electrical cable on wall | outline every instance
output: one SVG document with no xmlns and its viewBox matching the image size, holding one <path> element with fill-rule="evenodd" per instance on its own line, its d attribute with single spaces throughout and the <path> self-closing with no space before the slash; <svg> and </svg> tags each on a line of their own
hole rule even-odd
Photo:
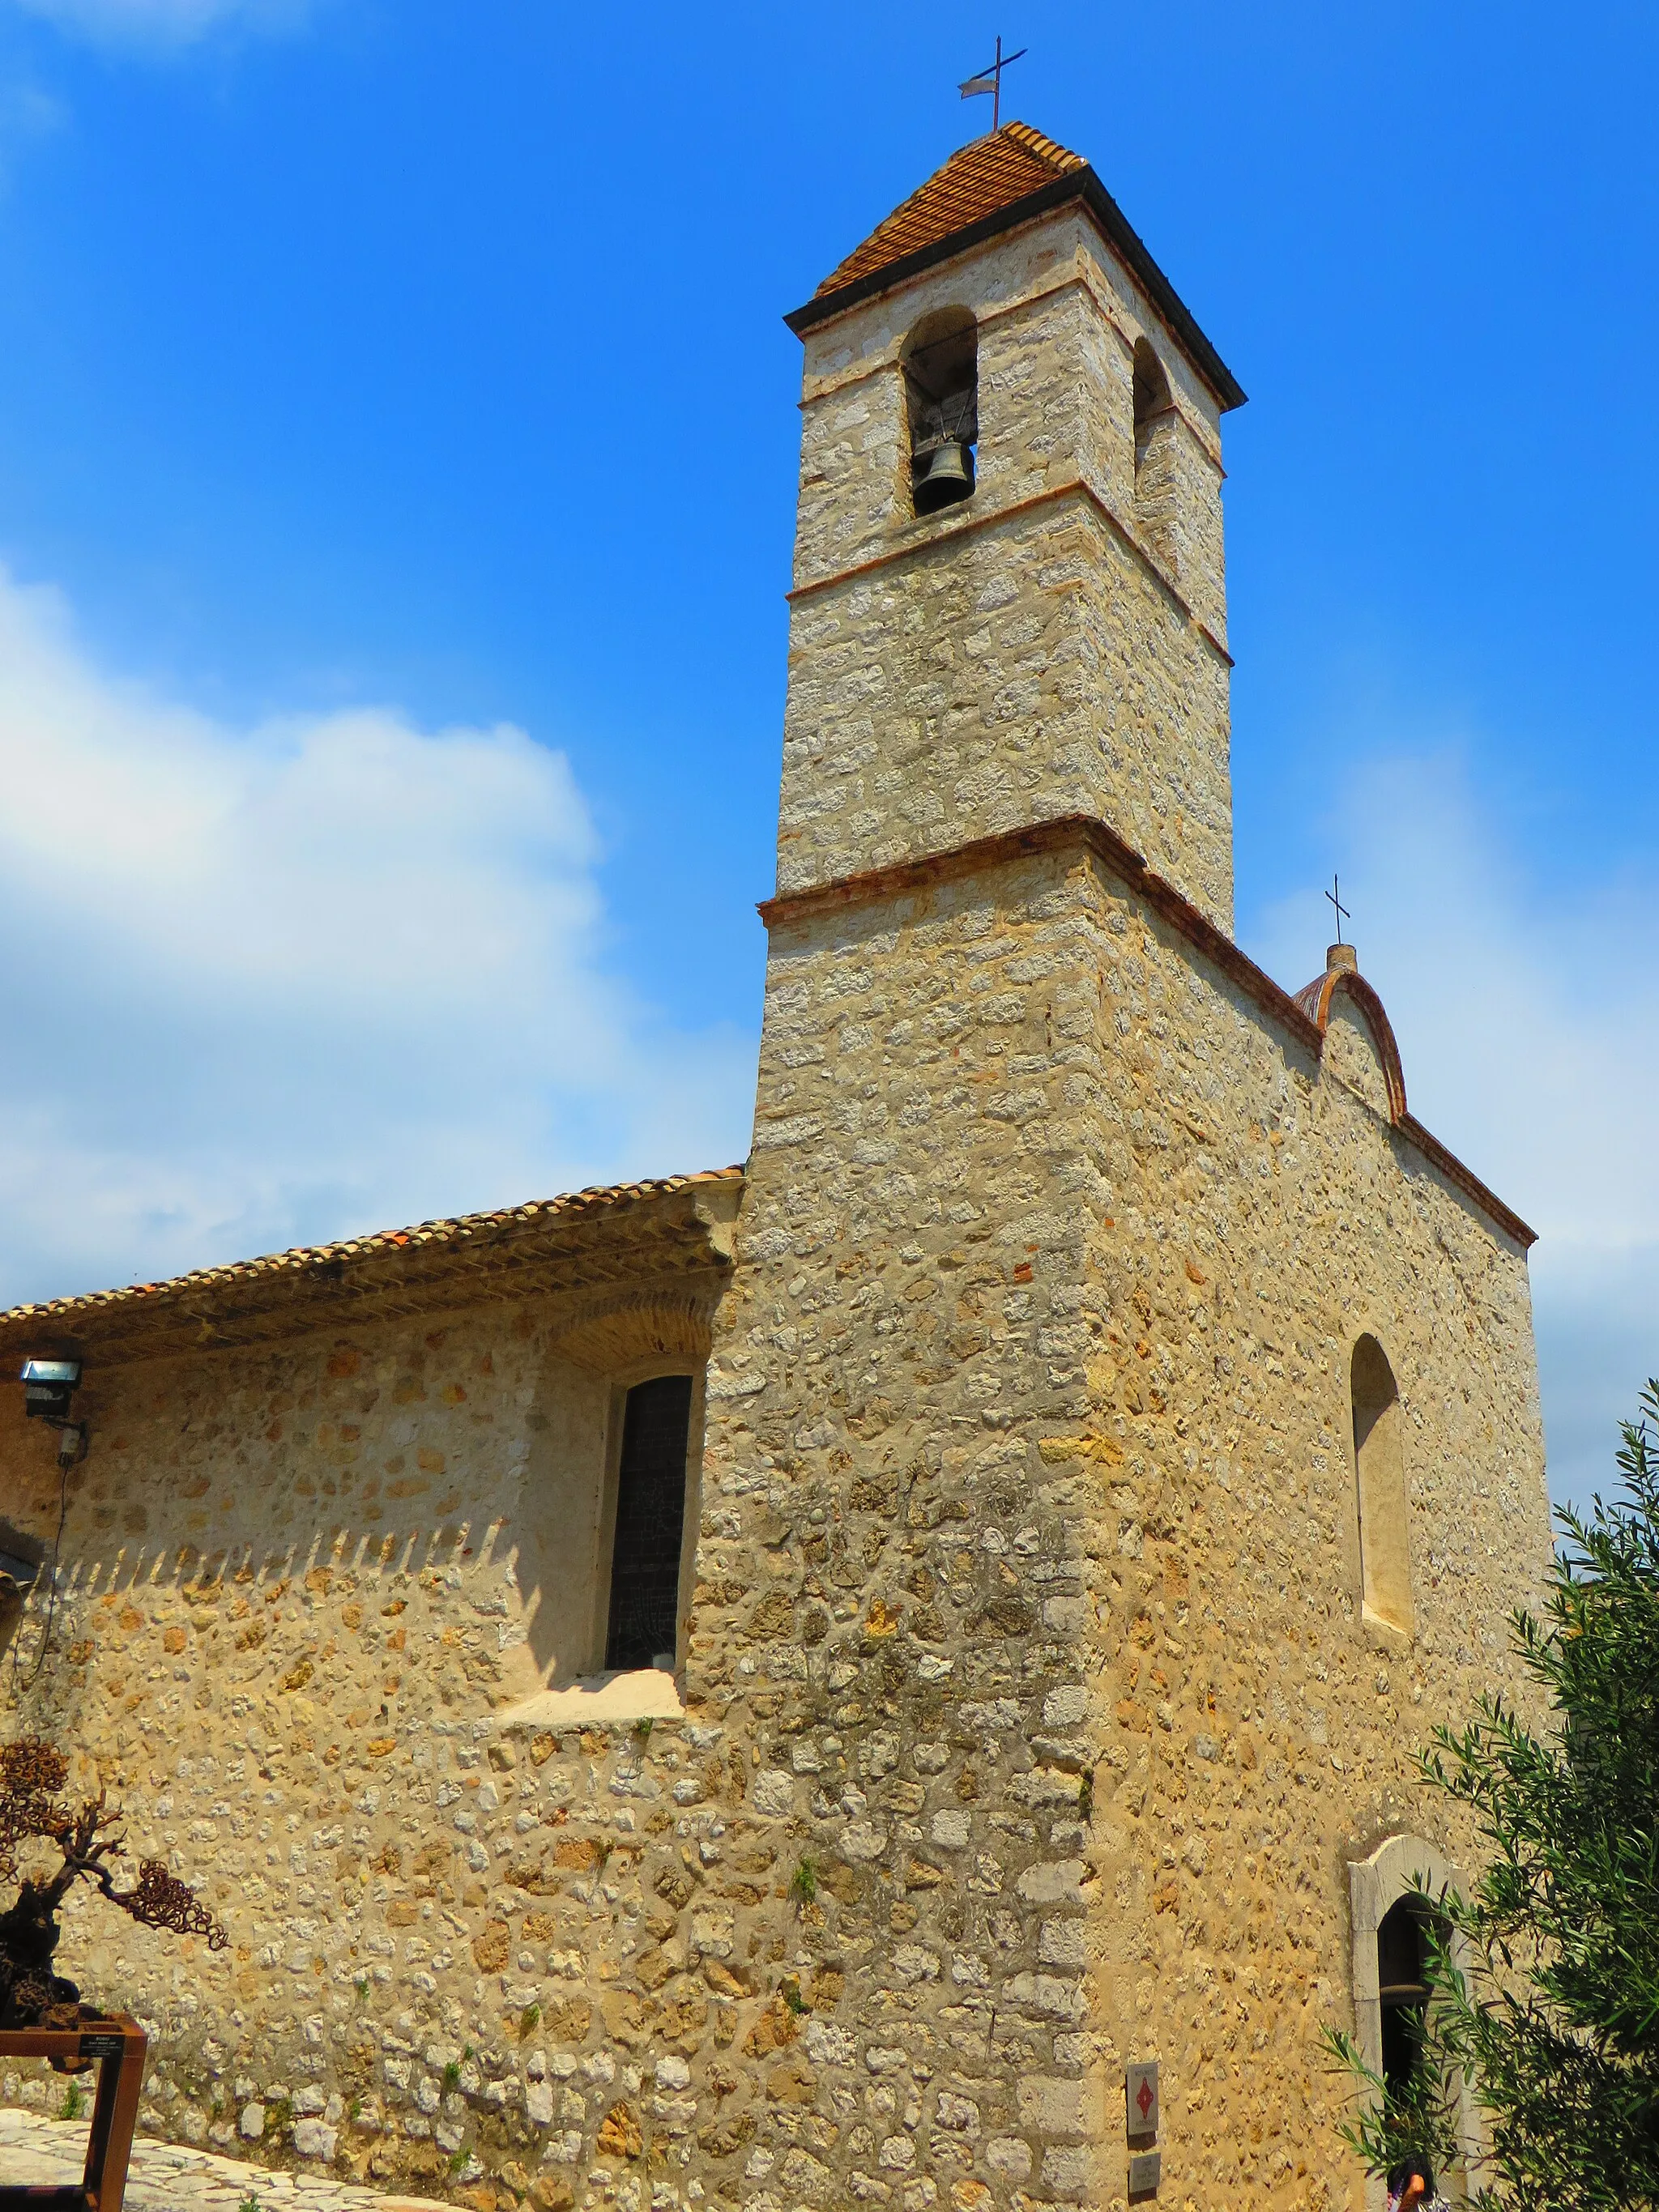
<svg viewBox="0 0 1659 2212">
<path fill-rule="evenodd" d="M 82 1364 L 78 1358 L 33 1357 L 24 1361 L 21 1378 L 24 1385 L 25 1416 L 59 1420 L 58 1459 L 60 1474 L 59 1511 L 51 1557 L 51 1581 L 46 1616 L 32 1671 L 20 1686 L 21 1638 L 13 1642 L 11 1673 L 14 1695 L 33 1687 L 42 1672 L 50 1648 L 57 1607 L 61 1542 L 67 1519 L 69 1470 L 85 1456 L 88 1446 L 87 1424 L 67 1421 L 70 1399 L 82 1377 Z"/>
<path fill-rule="evenodd" d="M 84 1425 L 71 1425 L 61 1430 L 58 1463 L 60 1473 L 59 1514 L 52 1547 L 47 1613 L 33 1669 L 21 1686 L 22 1691 L 32 1689 L 42 1672 L 50 1649 L 58 1592 L 58 1570 L 62 1536 L 66 1523 L 68 1498 L 67 1484 L 69 1470 L 86 1454 L 88 1432 Z M 19 1693 L 19 1643 L 13 1643 L 12 1673 L 14 1694 Z"/>
</svg>

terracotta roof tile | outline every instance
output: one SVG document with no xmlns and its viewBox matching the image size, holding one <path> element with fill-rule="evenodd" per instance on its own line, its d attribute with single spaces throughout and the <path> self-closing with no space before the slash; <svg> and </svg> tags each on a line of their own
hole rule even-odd
<svg viewBox="0 0 1659 2212">
<path fill-rule="evenodd" d="M 1024 123 L 1014 122 L 959 149 L 826 277 L 809 301 L 783 318 L 799 337 L 855 305 L 1042 212 L 1077 200 L 1083 205 L 1225 410 L 1243 404 L 1245 393 L 1087 161 Z"/>
<path fill-rule="evenodd" d="M 718 1170 L 589 1188 L 507 1209 L 422 1223 L 405 1230 L 376 1232 L 319 1247 L 304 1247 L 191 1273 L 169 1279 L 15 1307 L 0 1313 L 0 1334 L 23 1323 L 68 1323 L 198 1289 L 216 1289 L 264 1278 L 307 1274 L 416 1246 L 462 1246 L 527 1224 L 594 1213 L 708 1184 L 742 1181 L 744 1169 L 736 1166 Z"/>
<path fill-rule="evenodd" d="M 1023 123 L 1012 122 L 957 150 L 818 286 L 815 297 L 822 297 L 867 276 L 911 254 L 922 251 L 1052 183 L 1058 177 L 1087 166 L 1084 160 Z"/>
</svg>

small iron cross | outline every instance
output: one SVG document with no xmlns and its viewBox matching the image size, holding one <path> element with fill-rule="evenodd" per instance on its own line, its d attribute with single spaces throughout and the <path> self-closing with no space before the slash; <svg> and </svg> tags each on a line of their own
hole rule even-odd
<svg viewBox="0 0 1659 2212">
<path fill-rule="evenodd" d="M 1334 873 L 1333 890 L 1323 895 L 1334 907 L 1338 925 L 1338 942 L 1346 942 L 1343 923 L 1351 919 L 1351 911 L 1344 907 L 1340 899 L 1340 878 Z"/>
<path fill-rule="evenodd" d="M 990 68 L 961 82 L 959 89 L 963 99 L 989 94 L 994 100 L 993 133 L 1000 128 L 1000 76 L 1004 70 L 1025 55 L 1029 50 L 1022 49 L 1012 54 L 1004 55 L 1000 34 L 996 40 L 995 61 Z"/>
</svg>

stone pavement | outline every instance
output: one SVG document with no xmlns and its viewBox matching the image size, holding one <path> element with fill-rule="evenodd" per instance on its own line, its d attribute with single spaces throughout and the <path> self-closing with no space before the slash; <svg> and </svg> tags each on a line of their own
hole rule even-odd
<svg viewBox="0 0 1659 2212">
<path fill-rule="evenodd" d="M 241 2212 L 251 2197 L 260 2212 L 453 2212 L 433 2200 L 388 2197 L 374 2191 L 246 2164 L 192 2148 L 141 2137 L 136 2139 L 125 2202 L 125 2212 Z M 0 2184 L 34 2185 L 77 2182 L 84 2167 L 87 2122 L 62 2121 L 11 2108 L 0 2111 Z"/>
</svg>

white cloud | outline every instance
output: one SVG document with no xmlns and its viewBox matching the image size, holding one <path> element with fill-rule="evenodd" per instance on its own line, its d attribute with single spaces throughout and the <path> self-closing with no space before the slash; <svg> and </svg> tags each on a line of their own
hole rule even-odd
<svg viewBox="0 0 1659 2212">
<path fill-rule="evenodd" d="M 14 5 L 70 34 L 106 45 L 182 46 L 215 30 L 238 29 L 252 32 L 282 32 L 301 27 L 311 12 L 310 0 L 13 0 Z"/>
<path fill-rule="evenodd" d="M 684 1035 L 656 1020 L 603 966 L 594 832 L 564 759 L 511 726 L 422 732 L 385 708 L 229 727 L 100 672 L 77 644 L 62 599 L 0 577 L 0 1303 L 86 1288 L 624 1176 L 723 1164 L 747 1146 L 754 1043 L 725 1032 Z M 1364 969 L 1382 993 L 1400 1037 L 1413 1109 L 1541 1233 L 1531 1259 L 1553 1487 L 1559 1497 L 1611 1487 L 1617 1426 L 1659 1352 L 1659 913 L 1633 881 L 1577 892 L 1533 878 L 1471 793 L 1455 755 L 1394 754 L 1364 764 L 1334 797 L 1328 828 Z M 1269 908 L 1245 934 L 1252 952 L 1292 988 L 1316 970 L 1329 928 L 1323 897 L 1313 890 Z"/>
<path fill-rule="evenodd" d="M 78 646 L 58 595 L 16 585 L 0 569 L 0 1303 L 78 1290 L 427 1217 L 521 1200 L 594 1180 L 721 1165 L 746 1149 L 754 1047 L 732 1034 L 679 1035 L 658 1024 L 601 965 L 594 832 L 564 759 L 510 726 L 420 732 L 392 710 L 362 710 L 234 729 L 101 673 Z"/>
<path fill-rule="evenodd" d="M 1581 1501 L 1613 1488 L 1617 1419 L 1634 1413 L 1638 1389 L 1659 1366 L 1659 913 L 1633 882 L 1615 878 L 1593 891 L 1561 887 L 1529 872 L 1474 798 L 1455 755 L 1398 755 L 1360 766 L 1334 799 L 1329 830 L 1363 969 L 1379 989 L 1400 1039 L 1410 1105 L 1419 1116 L 1540 1233 L 1531 1262 L 1553 1492 Z M 1252 936 L 1252 951 L 1293 988 L 1320 968 L 1330 914 L 1317 890 L 1270 908 Z"/>
<path fill-rule="evenodd" d="M 44 140 L 63 129 L 69 113 L 63 102 L 21 77 L 0 83 L 0 199 L 9 194 L 13 174 L 22 156 Z"/>
</svg>

